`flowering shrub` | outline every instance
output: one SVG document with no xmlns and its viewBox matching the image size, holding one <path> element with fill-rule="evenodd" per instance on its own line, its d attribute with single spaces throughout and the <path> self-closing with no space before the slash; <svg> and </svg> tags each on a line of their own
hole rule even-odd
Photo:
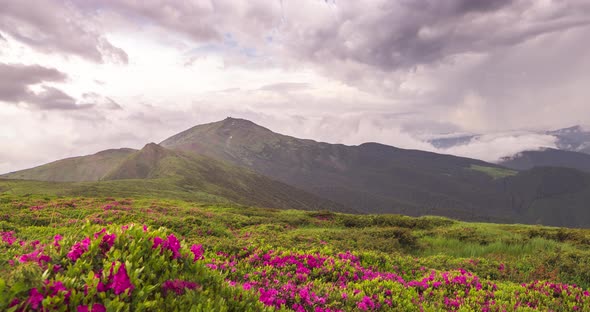
<svg viewBox="0 0 590 312">
<path fill-rule="evenodd" d="M 530 240 L 548 245 L 524 255 L 495 254 L 466 258 L 443 254 L 425 255 L 421 253 L 437 241 L 423 238 L 442 238 L 484 248 L 497 242 L 492 234 L 479 230 L 462 231 L 466 224 L 440 218 L 417 218 L 390 216 L 353 216 L 322 212 L 276 211 L 250 208 L 194 207 L 194 203 L 145 200 L 85 199 L 42 199 L 26 197 L 0 202 L 0 311 L 139 311 L 185 310 L 189 307 L 196 311 L 422 311 L 590 311 L 589 275 L 587 233 L 582 230 L 557 231 L 543 228 L 535 231 L 549 237 L 555 231 L 556 250 L 549 249 L 553 243 L 537 235 L 530 238 L 531 229 L 510 228 L 510 242 L 500 246 L 510 248 L 514 241 L 523 246 Z"/>
<path fill-rule="evenodd" d="M 509 311 L 524 307 L 539 311 L 590 308 L 590 298 L 587 291 L 572 285 L 536 281 L 532 285 L 508 283 L 495 283 L 481 279 L 472 273 L 462 269 L 451 271 L 422 270 L 421 277 L 409 280 L 392 271 L 384 272 L 363 266 L 358 257 L 350 253 L 345 253 L 334 256 L 326 256 L 319 254 L 311 254 L 254 249 L 238 256 L 219 253 L 211 259 L 215 269 L 226 272 L 231 285 L 249 290 L 253 289 L 258 290 L 260 301 L 269 306 L 278 308 L 287 307 L 296 311 L 349 311 L 353 310 L 368 311 L 386 310 L 401 311 L 453 311 L 462 309 L 488 311 Z"/>
<path fill-rule="evenodd" d="M 261 311 L 265 309 L 254 294 L 238 290 L 226 284 L 221 274 L 208 269 L 202 261 L 196 261 L 193 253 L 171 233 L 165 240 L 160 238 L 167 233 L 163 230 L 147 231 L 142 227 L 133 225 L 124 227 L 112 226 L 96 231 L 95 226 L 87 225 L 85 231 L 89 235 L 75 242 L 65 235 L 56 236 L 53 244 L 27 243 L 22 246 L 10 245 L 17 251 L 24 251 L 33 246 L 34 251 L 17 256 L 12 268 L 13 273 L 5 280 L 0 280 L 0 309 L 5 310 L 9 308 L 15 311 L 43 311 L 55 309 L 60 310 L 90 311 L 125 310 L 136 311 L 176 309 L 189 306 L 199 307 L 199 311 L 227 310 L 238 311 Z M 59 241 L 70 242 L 72 247 L 67 248 L 65 243 L 60 246 Z M 28 263 L 34 263 L 37 269 L 29 268 Z M 37 274 L 31 276 L 26 273 L 32 270 Z"/>
</svg>

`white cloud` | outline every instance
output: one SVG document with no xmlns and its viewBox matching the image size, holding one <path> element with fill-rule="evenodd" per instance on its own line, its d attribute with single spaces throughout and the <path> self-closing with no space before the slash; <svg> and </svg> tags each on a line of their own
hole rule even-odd
<svg viewBox="0 0 590 312">
<path fill-rule="evenodd" d="M 527 150 L 537 150 L 543 148 L 555 148 L 556 138 L 552 136 L 524 132 L 526 133 L 498 133 L 480 136 L 473 139 L 467 144 L 453 147 L 438 151 L 444 153 L 478 159 L 490 162 L 498 162 L 502 157 L 511 156 L 519 152 Z"/>
</svg>

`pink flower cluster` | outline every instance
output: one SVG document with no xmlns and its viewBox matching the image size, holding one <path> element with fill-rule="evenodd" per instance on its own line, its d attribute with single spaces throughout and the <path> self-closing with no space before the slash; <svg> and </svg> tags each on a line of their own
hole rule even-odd
<svg viewBox="0 0 590 312">
<path fill-rule="evenodd" d="M 71 249 L 68 253 L 67 256 L 70 260 L 75 262 L 76 261 L 88 250 L 90 243 L 90 238 L 86 237 L 81 241 L 74 244 Z"/>
<path fill-rule="evenodd" d="M 159 247 L 160 247 L 162 253 L 166 250 L 170 250 L 172 253 L 172 259 L 176 259 L 181 257 L 180 251 L 181 245 L 180 247 L 180 243 L 176 237 L 172 234 L 171 234 L 166 238 L 168 239 L 163 239 L 159 237 L 154 237 L 153 242 L 152 248 L 155 249 Z"/>
<path fill-rule="evenodd" d="M 43 254 L 43 246 L 40 246 L 40 247 L 29 253 L 21 255 L 18 260 L 22 263 L 31 262 L 35 262 L 41 267 L 43 267 L 43 262 L 47 263 L 51 262 L 51 258 L 47 255 Z"/>
<path fill-rule="evenodd" d="M 194 256 L 193 262 L 194 261 L 200 260 L 204 259 L 204 255 L 203 257 L 204 252 L 203 248 L 201 244 L 197 245 L 196 244 L 192 245 L 190 249 Z"/>
<path fill-rule="evenodd" d="M 16 242 L 15 232 L 14 231 L 10 231 L 8 232 L 0 232 L 1 237 L 3 242 L 11 246 L 12 245 Z"/>
<path fill-rule="evenodd" d="M 61 281 L 49 282 L 51 281 L 46 281 L 41 293 L 37 288 L 32 288 L 29 293 L 29 297 L 26 303 L 31 309 L 36 310 L 42 306 L 42 302 L 46 297 L 51 298 L 56 296 L 60 293 L 64 293 L 66 295 L 64 297 L 67 303 L 72 292 L 65 287 Z M 10 306 L 15 306 L 20 302 L 14 301 Z"/>
<path fill-rule="evenodd" d="M 101 292 L 105 292 L 109 290 L 113 291 L 115 295 L 119 295 L 123 293 L 130 295 L 135 287 L 131 282 L 129 277 L 124 263 L 121 263 L 116 273 L 112 274 L 116 265 L 116 262 L 112 262 L 109 274 L 105 282 L 99 281 L 97 288 L 97 291 Z"/>
<path fill-rule="evenodd" d="M 197 288 L 198 286 L 196 283 L 188 281 L 178 280 L 180 279 L 176 279 L 174 280 L 170 280 L 166 281 L 162 284 L 162 288 L 164 295 L 167 295 L 170 291 L 175 293 L 178 295 L 183 295 L 186 289 L 193 290 Z"/>
<path fill-rule="evenodd" d="M 447 272 L 427 271 L 425 267 L 416 273 L 425 272 L 422 278 L 407 281 L 396 273 L 377 271 L 369 267 L 364 267 L 356 256 L 349 252 L 338 254 L 335 258 L 316 254 L 304 254 L 254 250 L 244 253 L 240 256 L 218 253 L 219 259 L 212 259 L 209 268 L 221 270 L 230 270 L 230 285 L 242 284 L 244 290 L 253 289 L 257 291 L 261 302 L 268 306 L 273 306 L 277 308 L 285 307 L 298 311 L 331 311 L 333 304 L 332 294 L 336 292 L 342 300 L 353 303 L 356 308 L 362 311 L 378 310 L 384 307 L 391 309 L 395 307 L 395 298 L 391 289 L 381 287 L 377 292 L 367 293 L 359 289 L 350 288 L 364 281 L 391 281 L 407 289 L 414 289 L 418 294 L 418 298 L 414 298 L 414 304 L 419 307 L 428 300 L 427 295 L 431 296 L 440 288 L 453 291 L 445 296 L 441 303 L 445 310 L 455 310 L 462 306 L 471 291 L 483 291 L 482 304 L 484 311 L 494 304 L 493 298 L 496 285 L 490 282 L 482 283 L 479 278 L 470 272 L 461 269 Z M 321 281 L 329 285 L 317 289 L 314 285 L 316 281 Z"/>
</svg>

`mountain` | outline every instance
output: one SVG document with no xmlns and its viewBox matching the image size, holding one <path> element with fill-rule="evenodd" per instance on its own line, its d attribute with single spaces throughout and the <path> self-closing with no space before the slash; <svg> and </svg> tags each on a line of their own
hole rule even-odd
<svg viewBox="0 0 590 312">
<path fill-rule="evenodd" d="M 232 163 L 250 168 L 260 173 L 364 212 L 398 212 L 412 214 L 453 210 L 460 214 L 474 206 L 470 198 L 472 193 L 490 195 L 469 180 L 489 180 L 485 174 L 466 169 L 473 164 L 498 167 L 481 161 L 417 151 L 409 151 L 375 143 L 368 143 L 357 146 L 323 143 L 282 135 L 243 119 L 228 118 L 223 121 L 197 126 L 164 140 L 161 145 L 171 149 L 187 151 L 222 159 Z"/>
<path fill-rule="evenodd" d="M 550 131 L 534 131 L 526 132 L 531 134 L 548 135 L 555 137 L 555 142 L 556 148 L 560 150 L 585 153 L 590 155 L 590 131 L 579 125 Z M 448 149 L 454 147 L 468 144 L 473 140 L 479 139 L 483 135 L 479 134 L 466 134 L 464 135 L 457 135 L 453 136 L 443 135 L 439 137 L 427 140 L 431 145 L 439 149 Z"/>
<path fill-rule="evenodd" d="M 228 118 L 222 121 L 196 126 L 164 140 L 160 145 L 151 143 L 138 151 L 127 151 L 126 157 L 114 157 L 112 161 L 102 163 L 91 159 L 98 154 L 56 162 L 25 171 L 8 174 L 4 178 L 20 178 L 54 181 L 65 176 L 71 181 L 91 180 L 80 182 L 45 182 L 6 180 L 0 182 L 0 191 L 26 194 L 32 191 L 81 196 L 145 196 L 201 201 L 230 202 L 248 205 L 284 208 L 382 213 L 397 213 L 409 215 L 440 215 L 467 220 L 512 223 L 540 223 L 559 226 L 590 227 L 590 217 L 587 205 L 590 200 L 590 174 L 574 169 L 559 167 L 538 167 L 520 171 L 478 160 L 415 150 L 407 150 L 376 143 L 367 143 L 356 146 L 324 143 L 282 135 L 243 119 Z"/>
<path fill-rule="evenodd" d="M 532 151 L 527 151 L 521 152 L 513 156 L 504 158 L 498 163 L 505 167 L 517 170 L 527 170 L 536 167 L 559 167 L 572 168 L 587 172 L 590 172 L 590 154 L 554 149 L 542 149 L 544 150 Z"/>
<path fill-rule="evenodd" d="M 137 152 L 137 150 L 126 148 L 120 149 L 111 149 L 102 151 L 92 155 L 68 158 L 60 160 L 44 165 L 33 168 L 1 175 L 1 178 L 49 181 L 69 182 L 90 181 L 94 181 L 102 179 L 111 169 L 120 163 L 133 153 Z"/>
<path fill-rule="evenodd" d="M 556 143 L 558 149 L 578 152 L 590 154 L 590 131 L 586 130 L 581 126 L 577 125 L 572 127 L 560 129 L 552 131 L 547 131 L 546 134 L 554 136 L 558 139 Z"/>
<path fill-rule="evenodd" d="M 590 210 L 588 206 L 590 199 L 590 175 L 579 170 L 569 168 L 553 167 L 536 167 L 530 170 L 520 172 L 518 175 L 506 178 L 499 185 L 510 198 L 511 210 L 515 212 L 519 222 L 551 225 L 556 226 L 581 227 L 586 228 L 590 227 Z"/>
<path fill-rule="evenodd" d="M 469 220 L 534 223 L 580 227 L 590 226 L 587 204 L 590 193 L 590 175 L 576 170 L 564 168 L 543 167 L 521 172 L 479 160 L 414 150 L 406 150 L 376 143 L 367 143 L 356 146 L 324 143 L 282 135 L 243 119 L 228 118 L 222 121 L 196 126 L 164 140 L 161 145 L 171 149 L 205 155 L 250 168 L 254 171 L 363 212 L 374 213 L 399 213 L 409 215 L 434 214 Z"/>
<path fill-rule="evenodd" d="M 93 155 L 64 160 L 31 169 L 0 176 L 5 179 L 13 179 L 24 177 L 28 179 L 46 181 L 56 181 L 56 178 L 68 177 L 68 181 L 94 181 L 94 183 L 70 184 L 58 184 L 59 188 L 65 188 L 68 194 L 77 193 L 82 195 L 96 192 L 101 193 L 100 189 L 113 189 L 119 188 L 134 190 L 128 194 L 159 192 L 160 188 L 168 190 L 170 194 L 177 194 L 184 198 L 191 198 L 191 193 L 219 197 L 239 204 L 265 207 L 313 210 L 325 209 L 329 210 L 353 212 L 352 210 L 280 182 L 273 180 L 244 168 L 234 166 L 205 156 L 169 150 L 151 142 L 139 151 L 125 150 L 127 158 L 115 157 L 118 161 L 100 162 L 100 174 L 89 175 L 88 172 L 97 172 L 95 163 L 96 155 L 105 154 L 104 152 Z M 42 185 L 40 186 L 53 190 L 52 186 Z M 136 185 L 132 186 L 129 184 L 140 184 L 139 191 Z M 37 177 L 33 173 L 41 173 Z M 106 154 L 112 154 L 108 150 Z"/>
</svg>

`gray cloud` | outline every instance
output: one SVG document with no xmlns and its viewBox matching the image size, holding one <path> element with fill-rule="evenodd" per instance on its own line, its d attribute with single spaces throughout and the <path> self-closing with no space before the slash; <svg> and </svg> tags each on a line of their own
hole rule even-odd
<svg viewBox="0 0 590 312">
<path fill-rule="evenodd" d="M 21 0 L 17 1 L 5 0 L 0 0 L 0 30 L 9 36 L 39 51 L 47 53 L 58 53 L 72 55 L 76 55 L 95 62 L 113 61 L 127 63 L 128 57 L 125 51 L 112 45 L 101 33 L 92 22 L 93 17 L 82 13 L 71 6 L 69 2 L 49 0 Z"/>
<path fill-rule="evenodd" d="M 182 34 L 193 40 L 200 42 L 207 41 L 223 41 L 228 33 L 240 40 L 243 39 L 263 41 L 266 33 L 280 21 L 280 2 L 276 1 L 255 0 L 246 2 L 238 2 L 231 0 L 207 1 L 181 1 L 177 0 L 169 1 L 165 0 L 145 1 L 123 0 L 94 0 L 90 1 L 76 0 L 75 4 L 85 11 L 98 12 L 107 10 L 122 15 L 131 20 L 136 24 L 145 25 L 156 25 L 168 30 Z"/>
<path fill-rule="evenodd" d="M 312 63 L 346 80 L 358 80 L 372 73 L 366 72 L 358 76 L 356 69 L 366 66 L 378 72 L 392 72 L 449 61 L 449 57 L 466 53 L 487 53 L 499 48 L 514 46 L 543 34 L 584 26 L 590 24 L 590 4 L 580 0 L 550 2 L 546 4 L 531 0 L 451 0 L 447 1 L 425 0 L 379 0 L 330 2 L 310 1 L 250 1 L 242 3 L 226 0 L 210 2 L 162 1 L 107 0 L 103 1 L 77 1 L 73 2 L 83 11 L 92 14 L 108 11 L 121 15 L 135 25 L 157 25 L 167 30 L 182 34 L 196 42 L 216 41 L 230 44 L 217 48 L 224 50 L 239 48 L 238 51 L 248 50 L 260 56 L 270 54 L 275 62 L 287 64 L 291 61 Z M 253 55 L 246 56 L 236 53 L 226 56 L 229 62 L 250 62 Z"/>
<path fill-rule="evenodd" d="M 18 104 L 19 103 L 26 103 L 42 110 L 64 110 L 81 109 L 91 107 L 88 105 L 78 105 L 75 99 L 62 91 L 54 87 L 43 85 L 42 84 L 48 82 L 63 82 L 67 79 L 67 75 L 55 69 L 43 67 L 38 65 L 6 64 L 0 63 L 0 101 Z M 41 84 L 41 90 L 36 92 L 31 90 L 30 86 Z"/>
<path fill-rule="evenodd" d="M 55 69 L 36 65 L 10 64 L 0 63 L 0 102 L 19 104 L 23 103 L 34 109 L 43 110 L 78 110 L 91 108 L 98 104 L 98 100 L 107 101 L 101 104 L 112 109 L 117 103 L 108 98 L 101 97 L 95 94 L 91 97 L 86 93 L 85 103 L 79 103 L 76 99 L 55 87 L 46 85 L 46 83 L 65 82 L 68 78 L 66 74 Z M 34 86 L 38 86 L 37 90 L 33 89 Z"/>
<path fill-rule="evenodd" d="M 56 88 L 47 86 L 43 86 L 42 91 L 35 93 L 30 93 L 26 99 L 25 97 L 25 101 L 34 105 L 38 108 L 42 110 L 74 110 L 91 108 L 94 105 L 88 104 L 78 105 L 75 99 L 62 91 Z"/>
<path fill-rule="evenodd" d="M 0 101 L 11 102 L 19 102 L 27 100 L 34 94 L 29 90 L 29 86 L 46 82 L 64 82 L 67 78 L 66 74 L 52 68 L 48 68 L 37 65 L 9 64 L 0 63 Z"/>
<path fill-rule="evenodd" d="M 284 72 L 302 72 L 300 79 L 311 84 L 271 81 L 261 87 L 237 85 L 219 92 L 180 95 L 170 100 L 146 91 L 145 101 L 161 101 L 153 106 L 139 106 L 124 95 L 116 99 L 90 92 L 77 99 L 47 84 L 64 82 L 65 78 L 47 68 L 19 70 L 22 76 L 4 76 L 0 65 L 0 99 L 25 101 L 38 110 L 55 110 L 76 118 L 86 138 L 68 141 L 90 143 L 95 149 L 113 147 L 110 142 L 120 134 L 141 133 L 125 139 L 133 147 L 161 139 L 199 123 L 214 121 L 230 116 L 248 118 L 278 132 L 325 141 L 353 144 L 374 141 L 410 148 L 432 149 L 418 137 L 441 132 L 474 132 L 488 135 L 454 150 L 440 151 L 492 160 L 524 148 L 552 145 L 551 137 L 506 133 L 510 129 L 535 128 L 543 129 L 558 128 L 575 123 L 590 123 L 587 86 L 590 69 L 590 46 L 586 40 L 590 35 L 590 2 L 583 0 L 445 0 L 405 0 L 321 1 L 315 0 L 189 1 L 77 0 L 62 2 L 45 0 L 41 2 L 0 0 L 0 31 L 5 38 L 18 40 L 41 51 L 75 55 L 97 62 L 111 58 L 126 59 L 125 55 L 106 40 L 105 32 L 112 30 L 119 34 L 143 28 L 145 34 L 167 38 L 153 38 L 156 43 L 177 48 L 186 59 L 172 60 L 189 68 L 209 54 L 223 60 L 222 70 L 237 65 L 245 76 L 253 69 L 258 80 L 270 66 L 275 80 Z M 94 121 L 93 127 L 109 125 L 109 134 L 87 135 L 94 130 L 82 118 Z M 108 110 L 108 117 L 93 120 L 91 115 L 96 110 Z M 339 82 L 352 86 L 355 92 L 343 92 Z M 179 98 L 193 105 L 169 104 Z M 69 16 L 68 22 L 59 22 L 57 15 Z M 99 89 L 109 87 L 108 79 L 104 86 L 96 81 Z"/>
<path fill-rule="evenodd" d="M 314 24 L 307 28 L 299 29 L 306 24 L 302 20 L 304 12 L 297 12 L 296 7 L 290 7 L 293 11 L 286 10 L 285 38 L 283 42 L 289 52 L 302 61 L 310 61 L 317 64 L 351 67 L 354 63 L 365 65 L 376 70 L 388 72 L 413 68 L 420 65 L 436 64 L 448 60 L 448 57 L 465 53 L 487 53 L 499 48 L 516 45 L 542 34 L 573 28 L 590 24 L 589 5 L 581 1 L 566 1 L 552 2 L 546 9 L 538 1 L 522 0 L 509 0 L 477 1 L 459 0 L 447 1 L 417 0 L 415 1 L 379 1 L 338 3 L 332 8 L 322 8 L 332 11 L 330 15 L 326 12 L 320 19 L 322 23 Z M 359 77 L 343 77 L 349 79 Z"/>
<path fill-rule="evenodd" d="M 107 0 L 101 1 L 78 1 L 77 4 L 86 9 L 100 10 L 101 9 L 108 9 L 123 14 L 137 22 L 142 23 L 156 23 L 163 27 L 174 30 L 189 36 L 191 38 L 197 41 L 215 39 L 221 37 L 221 33 L 215 29 L 211 19 L 214 12 L 214 3 L 197 1 L 160 1 Z"/>
</svg>

